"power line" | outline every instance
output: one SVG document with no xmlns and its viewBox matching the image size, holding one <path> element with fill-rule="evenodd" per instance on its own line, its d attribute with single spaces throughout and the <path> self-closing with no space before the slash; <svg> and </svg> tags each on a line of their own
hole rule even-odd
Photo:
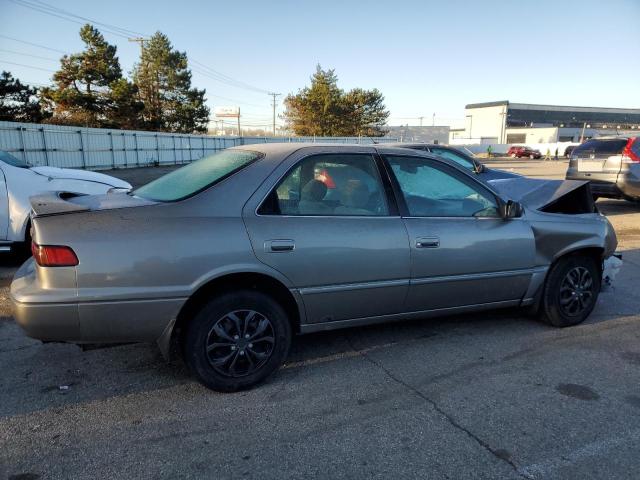
<svg viewBox="0 0 640 480">
<path fill-rule="evenodd" d="M 51 7 L 45 4 L 42 6 L 31 3 L 25 0 L 8 0 L 17 5 L 18 5 L 61 19 L 81 25 L 87 24 L 87 21 L 100 25 L 103 31 L 111 34 L 125 38 L 129 36 L 118 31 L 112 30 L 99 22 L 94 22 L 91 20 L 87 19 L 83 21 L 71 19 L 65 14 L 58 14 L 55 7 Z"/>
<path fill-rule="evenodd" d="M 20 63 L 13 62 L 0 59 L 0 64 L 3 63 L 19 66 L 25 67 L 28 68 L 40 70 L 51 73 L 55 73 L 55 71 L 53 70 L 46 69 L 39 67 L 24 64 Z"/>
<path fill-rule="evenodd" d="M 0 34 L 0 37 L 4 38 L 21 43 L 29 45 L 48 50 L 53 51 L 58 53 L 67 54 L 67 52 L 66 52 L 46 46 L 19 39 L 12 37 Z"/>
<path fill-rule="evenodd" d="M 60 60 L 58 59 L 54 59 L 49 57 L 45 57 L 37 55 L 29 54 L 28 53 L 11 50 L 4 49 L 0 49 L 0 52 L 2 52 L 14 54 L 31 57 L 39 59 L 57 62 Z"/>
<path fill-rule="evenodd" d="M 75 14 L 66 10 L 48 4 L 39 0 L 8 0 L 14 3 L 21 6 L 68 21 L 79 24 L 83 24 L 87 22 L 100 26 L 105 31 L 124 38 L 131 39 L 131 37 L 137 37 L 131 41 L 136 41 L 142 44 L 142 38 L 146 36 L 139 32 L 120 27 Z M 210 67 L 194 58 L 190 58 L 191 62 L 199 66 L 211 78 L 227 85 L 260 93 L 268 94 L 270 92 L 229 76 Z"/>
</svg>

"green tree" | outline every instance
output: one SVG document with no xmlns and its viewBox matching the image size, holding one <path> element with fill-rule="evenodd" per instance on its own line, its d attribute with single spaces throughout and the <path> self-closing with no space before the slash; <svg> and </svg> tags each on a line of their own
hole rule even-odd
<svg viewBox="0 0 640 480">
<path fill-rule="evenodd" d="M 123 78 L 121 78 L 112 82 L 107 97 L 107 102 L 105 112 L 106 118 L 104 126 L 113 128 L 130 129 L 138 129 L 143 126 L 142 113 L 144 105 L 138 98 L 138 89 L 136 85 Z"/>
<path fill-rule="evenodd" d="M 42 95 L 53 113 L 52 123 L 76 124 L 94 127 L 99 127 L 109 123 L 106 113 L 110 99 L 110 87 L 113 82 L 119 81 L 122 77 L 122 73 L 116 53 L 117 48 L 105 41 L 103 35 L 94 27 L 88 24 L 81 27 L 80 36 L 85 45 L 84 51 L 78 54 L 66 55 L 61 59 L 61 67 L 53 76 L 56 87 L 43 89 Z"/>
<path fill-rule="evenodd" d="M 384 107 L 384 98 L 378 90 L 365 90 L 357 88 L 346 93 L 337 86 L 338 79 L 333 69 L 323 70 L 319 64 L 311 78 L 311 85 L 300 90 L 295 94 L 289 94 L 284 101 L 285 108 L 284 117 L 288 126 L 296 135 L 337 136 L 354 136 L 358 135 L 375 136 L 381 136 L 385 134 L 384 126 L 390 113 Z"/>
<path fill-rule="evenodd" d="M 209 110 L 205 103 L 205 90 L 199 90 L 191 87 L 191 72 L 188 68 L 187 54 L 174 49 L 166 35 L 157 31 L 143 46 L 140 61 L 134 68 L 133 79 L 139 90 L 139 97 L 144 104 L 143 117 L 146 127 L 153 130 L 187 133 L 206 131 L 209 117 Z"/>
<path fill-rule="evenodd" d="M 3 71 L 0 77 L 0 120 L 23 122 L 40 122 L 46 117 L 46 113 L 42 109 L 38 97 L 38 89 L 21 83 L 18 78 L 13 78 L 10 72 Z"/>
</svg>

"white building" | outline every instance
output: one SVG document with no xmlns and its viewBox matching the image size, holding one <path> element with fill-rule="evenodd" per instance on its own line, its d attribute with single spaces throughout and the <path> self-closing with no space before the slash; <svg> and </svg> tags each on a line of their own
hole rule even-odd
<svg viewBox="0 0 640 480">
<path fill-rule="evenodd" d="M 559 106 L 513 103 L 505 101 L 470 104 L 465 106 L 465 129 L 451 130 L 449 143 L 456 144 L 521 144 L 568 142 L 578 142 L 582 138 L 588 138 L 619 133 L 640 135 L 640 109 Z"/>
</svg>

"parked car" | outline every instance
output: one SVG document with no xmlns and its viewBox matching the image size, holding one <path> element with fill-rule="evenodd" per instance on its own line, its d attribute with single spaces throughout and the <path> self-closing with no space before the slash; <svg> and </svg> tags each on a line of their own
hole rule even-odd
<svg viewBox="0 0 640 480">
<path fill-rule="evenodd" d="M 600 287 L 603 266 L 618 245 L 611 223 L 595 209 L 587 182 L 530 179 L 522 177 L 483 182 L 466 169 L 424 152 L 381 146 L 290 144 L 245 145 L 219 152 L 177 170 L 131 192 L 89 196 L 51 193 L 33 199 L 33 257 L 18 270 L 10 288 L 18 324 L 31 336 L 41 340 L 92 344 L 155 341 L 166 356 L 174 341 L 180 344 L 188 367 L 205 386 L 222 392 L 252 387 L 276 370 L 286 359 L 292 335 L 411 318 L 520 306 L 532 309 L 553 326 L 564 327 L 582 322 L 594 308 Z M 330 197 L 325 171 L 334 177 L 340 168 L 342 179 Z"/>
<path fill-rule="evenodd" d="M 461 149 L 453 147 L 437 144 L 415 143 L 389 143 L 385 146 L 393 146 L 403 148 L 409 148 L 415 150 L 428 152 L 453 162 L 475 174 L 480 178 L 485 181 L 503 178 L 511 178 L 520 177 L 520 175 L 515 173 L 502 170 L 489 168 L 476 159 L 471 152 L 466 152 Z"/>
<path fill-rule="evenodd" d="M 589 140 L 575 148 L 572 153 L 566 175 L 567 179 L 589 180 L 591 184 L 591 189 L 595 197 L 623 198 L 634 200 L 640 200 L 640 137 L 601 137 Z"/>
<path fill-rule="evenodd" d="M 570 145 L 566 147 L 564 153 L 565 158 L 570 158 L 572 151 L 579 145 Z"/>
<path fill-rule="evenodd" d="M 47 192 L 65 191 L 77 194 L 99 194 L 104 193 L 113 188 L 131 189 L 130 184 L 116 178 L 96 172 L 48 167 L 33 167 L 4 151 L 0 151 L 0 251 L 9 251 L 14 244 L 29 241 L 29 218 L 30 206 L 29 197 Z"/>
<path fill-rule="evenodd" d="M 538 159 L 542 157 L 542 155 L 540 151 L 536 149 L 535 150 L 527 146 L 511 146 L 508 150 L 507 155 L 513 158 L 517 158 L 528 157 L 532 159 Z"/>
</svg>

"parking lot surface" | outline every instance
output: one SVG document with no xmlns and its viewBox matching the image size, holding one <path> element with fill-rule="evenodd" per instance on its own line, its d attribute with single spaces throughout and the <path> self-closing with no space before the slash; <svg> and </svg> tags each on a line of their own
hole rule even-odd
<svg viewBox="0 0 640 480">
<path fill-rule="evenodd" d="M 180 359 L 165 363 L 154 345 L 137 344 L 84 352 L 74 345 L 42 344 L 26 337 L 11 319 L 7 285 L 17 262 L 7 258 L 0 270 L 0 438 L 0 478 L 333 478 L 637 478 L 640 467 L 640 241 L 640 205 L 602 199 L 597 204 L 615 226 L 625 262 L 613 288 L 601 295 L 594 313 L 582 326 L 556 330 L 512 310 L 399 323 L 309 335 L 295 339 L 287 365 L 264 385 L 247 392 L 226 395 L 209 391 L 192 380 Z M 538 177 L 563 178 L 566 161 L 492 160 L 489 165 Z M 114 172 L 135 184 L 153 173 L 149 170 Z"/>
</svg>

